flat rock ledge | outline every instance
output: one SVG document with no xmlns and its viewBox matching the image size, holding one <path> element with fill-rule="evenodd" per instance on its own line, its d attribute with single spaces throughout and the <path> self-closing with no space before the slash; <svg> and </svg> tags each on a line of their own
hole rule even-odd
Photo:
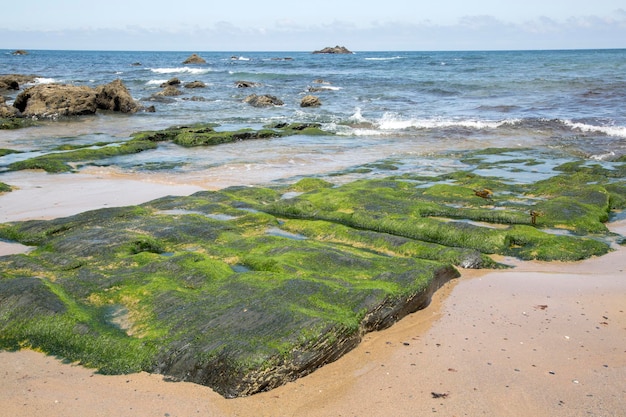
<svg viewBox="0 0 626 417">
<path fill-rule="evenodd" d="M 146 371 L 166 375 L 169 379 L 205 384 L 227 398 L 256 394 L 297 379 L 338 358 L 358 345 L 365 333 L 386 328 L 408 314 L 426 306 L 435 290 L 458 274 L 457 268 L 502 268 L 490 255 L 547 261 L 573 261 L 606 254 L 614 242 L 624 242 L 605 227 L 611 211 L 626 209 L 626 166 L 620 162 L 591 167 L 584 161 L 569 161 L 557 167 L 558 175 L 532 183 L 516 184 L 463 171 L 434 177 L 409 174 L 377 179 L 365 179 L 338 185 L 319 178 L 304 178 L 295 183 L 263 187 L 232 187 L 217 191 L 205 191 L 184 197 L 165 197 L 137 206 L 93 210 L 65 218 L 0 224 L 0 238 L 34 247 L 30 253 L 0 256 L 0 349 L 34 348 L 112 374 Z M 277 132 L 238 131 L 223 139 L 207 126 L 136 134 L 142 142 L 170 140 L 195 146 L 223 143 L 227 140 L 260 138 Z M 481 166 L 478 159 L 494 164 L 524 157 L 536 164 L 535 151 L 503 150 L 471 153 L 460 159 Z M 369 169 L 393 170 L 393 165 L 379 163 Z"/>
</svg>

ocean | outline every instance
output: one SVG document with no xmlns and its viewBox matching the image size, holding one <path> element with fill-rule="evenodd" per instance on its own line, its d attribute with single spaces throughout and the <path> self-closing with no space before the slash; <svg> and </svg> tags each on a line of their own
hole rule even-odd
<svg viewBox="0 0 626 417">
<path fill-rule="evenodd" d="M 306 175 L 330 175 L 366 164 L 392 159 L 399 169 L 439 172 L 460 167 L 454 156 L 459 152 L 492 147 L 505 147 L 555 151 L 576 157 L 610 161 L 626 154 L 626 50 L 501 51 L 443 52 L 359 52 L 349 55 L 313 54 L 309 52 L 164 52 L 66 51 L 34 50 L 19 56 L 0 50 L 0 74 L 36 74 L 38 83 L 57 83 L 96 86 L 120 79 L 143 106 L 155 105 L 156 112 L 127 115 L 107 113 L 41 122 L 38 126 L 0 132 L 0 147 L 24 151 L 0 157 L 0 171 L 13 161 L 53 151 L 60 144 L 81 144 L 124 141 L 134 132 L 195 123 L 215 123 L 222 129 L 258 128 L 273 122 L 317 122 L 334 136 L 301 136 L 233 143 L 207 148 L 184 148 L 169 144 L 134 155 L 113 158 L 78 167 L 85 172 L 113 172 L 130 176 L 161 176 L 175 183 L 191 183 L 213 188 L 239 183 L 252 184 L 291 179 Z M 202 81 L 207 87 L 196 89 L 181 88 L 182 95 L 156 102 L 151 97 L 162 89 L 160 85 L 175 76 L 183 82 Z M 259 109 L 243 102 L 245 96 L 252 94 L 271 94 L 284 101 L 284 106 Z M 300 108 L 300 101 L 305 94 L 317 95 L 323 104 L 316 108 Z M 207 64 L 183 65 L 183 61 L 193 53 L 205 59 Z M 259 85 L 249 88 L 237 88 L 236 81 L 250 81 Z M 370 170 L 368 176 L 389 174 Z M 17 92 L 5 98 L 11 103 Z"/>
</svg>

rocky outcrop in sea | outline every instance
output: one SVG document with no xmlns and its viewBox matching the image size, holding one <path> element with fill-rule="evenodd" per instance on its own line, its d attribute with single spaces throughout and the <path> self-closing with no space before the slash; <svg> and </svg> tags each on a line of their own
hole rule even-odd
<svg viewBox="0 0 626 417">
<path fill-rule="evenodd" d="M 93 88 L 86 86 L 82 86 L 55 84 L 45 84 L 29 87 L 17 95 L 13 105 L 19 112 L 19 117 L 37 117 L 51 118 L 63 116 L 73 116 L 93 114 L 98 110 L 114 111 L 125 113 L 134 113 L 142 107 L 134 100 L 120 79 L 110 83 Z"/>
</svg>

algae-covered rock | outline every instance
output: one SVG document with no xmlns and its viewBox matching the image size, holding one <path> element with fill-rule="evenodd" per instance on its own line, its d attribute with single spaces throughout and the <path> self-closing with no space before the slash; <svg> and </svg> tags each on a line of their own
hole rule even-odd
<svg viewBox="0 0 626 417">
<path fill-rule="evenodd" d="M 62 308 L 44 320 L 34 320 L 31 314 L 0 318 L 0 327 L 7 330 L 0 340 L 1 347 L 30 346 L 113 373 L 143 370 L 162 373 L 172 378 L 206 384 L 228 397 L 247 395 L 272 388 L 306 374 L 344 354 L 358 344 L 364 332 L 387 327 L 405 315 L 428 304 L 432 292 L 459 273 L 448 263 L 408 256 L 396 256 L 383 250 L 386 236 L 364 235 L 362 241 L 373 240 L 369 247 L 306 237 L 291 230 L 290 222 L 255 209 L 279 200 L 284 191 L 264 188 L 236 187 L 217 192 L 203 192 L 187 197 L 166 197 L 141 206 L 96 210 L 61 219 L 15 223 L 0 226 L 0 236 L 39 247 L 31 253 L 0 258 L 1 284 L 14 283 L 35 275 Z M 28 312 L 40 303 L 38 297 L 27 297 L 21 302 Z M 318 181 L 303 188 L 316 189 L 327 185 Z M 123 311 L 125 325 L 121 328 L 116 318 Z M 8 308 L 16 302 L 10 297 L 0 308 Z"/>
<path fill-rule="evenodd" d="M 158 372 L 173 378 L 207 385 L 228 398 L 268 390 L 304 375 L 336 359 L 357 345 L 365 332 L 388 327 L 407 314 L 427 305 L 433 291 L 459 273 L 455 268 L 500 268 L 489 253 L 543 260 L 578 260 L 607 253 L 614 238 L 603 225 L 613 210 L 624 209 L 624 177 L 616 173 L 623 168 L 617 163 L 609 176 L 597 167 L 567 165 L 567 175 L 555 174 L 541 181 L 520 183 L 463 171 L 432 177 L 407 174 L 379 179 L 367 179 L 336 185 L 321 178 L 304 178 L 292 184 L 270 187 L 233 187 L 218 191 L 203 191 L 187 197 L 166 197 L 138 206 L 96 210 L 61 219 L 0 224 L 0 237 L 37 247 L 27 254 L 0 257 L 0 348 L 32 347 L 111 373 L 143 371 Z M 190 133 L 187 127 L 134 138 L 151 143 Z M 191 128 L 192 135 L 214 134 L 212 127 Z M 490 190 L 486 198 L 475 190 Z"/>
<path fill-rule="evenodd" d="M 133 154 L 156 148 L 159 142 L 169 141 L 184 147 L 211 146 L 238 141 L 257 139 L 267 139 L 295 135 L 326 135 L 330 134 L 320 129 L 320 125 L 313 123 L 291 123 L 293 124 L 271 125 L 258 130 L 250 129 L 243 129 L 236 131 L 221 131 L 215 130 L 216 124 L 199 124 L 188 126 L 176 126 L 157 131 L 144 131 L 133 134 L 130 140 L 117 143 L 107 143 L 83 146 L 82 148 L 59 148 L 58 152 L 46 154 L 12 163 L 8 165 L 8 170 L 40 169 L 53 173 L 75 171 L 75 165 L 85 165 L 92 164 L 97 161 L 116 156 Z"/>
</svg>

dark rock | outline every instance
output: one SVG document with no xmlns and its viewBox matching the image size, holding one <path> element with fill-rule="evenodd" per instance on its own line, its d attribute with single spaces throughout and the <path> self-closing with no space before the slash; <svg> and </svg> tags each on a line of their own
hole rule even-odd
<svg viewBox="0 0 626 417">
<path fill-rule="evenodd" d="M 45 285 L 44 280 L 33 278 L 24 278 L 20 279 L 14 279 L 0 280 L 0 316 L 5 317 L 13 317 L 17 318 L 26 316 L 31 318 L 42 315 L 52 315 L 65 312 L 66 307 L 62 300 L 57 296 Z"/>
<path fill-rule="evenodd" d="M 185 100 L 195 102 L 203 102 L 207 101 L 207 99 L 203 97 L 199 96 L 193 96 L 191 97 L 182 99 Z"/>
<path fill-rule="evenodd" d="M 177 86 L 181 84 L 181 80 L 175 77 L 165 82 L 160 85 L 161 88 L 165 88 L 168 86 Z"/>
<path fill-rule="evenodd" d="M 194 81 L 192 82 L 187 83 L 183 86 L 186 88 L 205 88 L 206 86 L 206 84 L 204 82 L 200 81 Z"/>
<path fill-rule="evenodd" d="M 12 55 L 28 55 L 28 52 L 25 50 L 16 50 L 12 52 Z"/>
<path fill-rule="evenodd" d="M 322 104 L 318 97 L 311 95 L 306 95 L 306 96 L 302 98 L 300 105 L 302 107 L 318 107 Z"/>
<path fill-rule="evenodd" d="M 337 46 L 333 47 L 327 47 L 321 50 L 314 51 L 313 53 L 316 54 L 353 54 L 353 52 L 352 52 L 343 46 Z"/>
<path fill-rule="evenodd" d="M 206 60 L 194 53 L 186 59 L 183 63 L 184 64 L 202 64 L 206 63 Z"/>
<path fill-rule="evenodd" d="M 235 82 L 235 86 L 238 88 L 244 88 L 257 87 L 261 86 L 261 84 L 256 82 L 248 81 L 241 81 L 241 80 Z"/>
<path fill-rule="evenodd" d="M 168 85 L 160 92 L 154 94 L 154 96 L 167 96 L 165 97 L 177 96 L 183 94 L 179 89 L 174 86 Z"/>
<path fill-rule="evenodd" d="M 96 104 L 98 109 L 121 112 L 124 113 L 135 113 L 141 108 L 132 97 L 127 89 L 124 85 L 121 80 L 118 79 L 108 84 L 99 86 L 96 89 Z"/>
<path fill-rule="evenodd" d="M 259 96 L 255 94 L 253 94 L 246 97 L 243 101 L 255 107 L 259 107 L 280 106 L 284 104 L 283 101 L 274 96 L 268 95 L 263 95 Z"/>
</svg>

